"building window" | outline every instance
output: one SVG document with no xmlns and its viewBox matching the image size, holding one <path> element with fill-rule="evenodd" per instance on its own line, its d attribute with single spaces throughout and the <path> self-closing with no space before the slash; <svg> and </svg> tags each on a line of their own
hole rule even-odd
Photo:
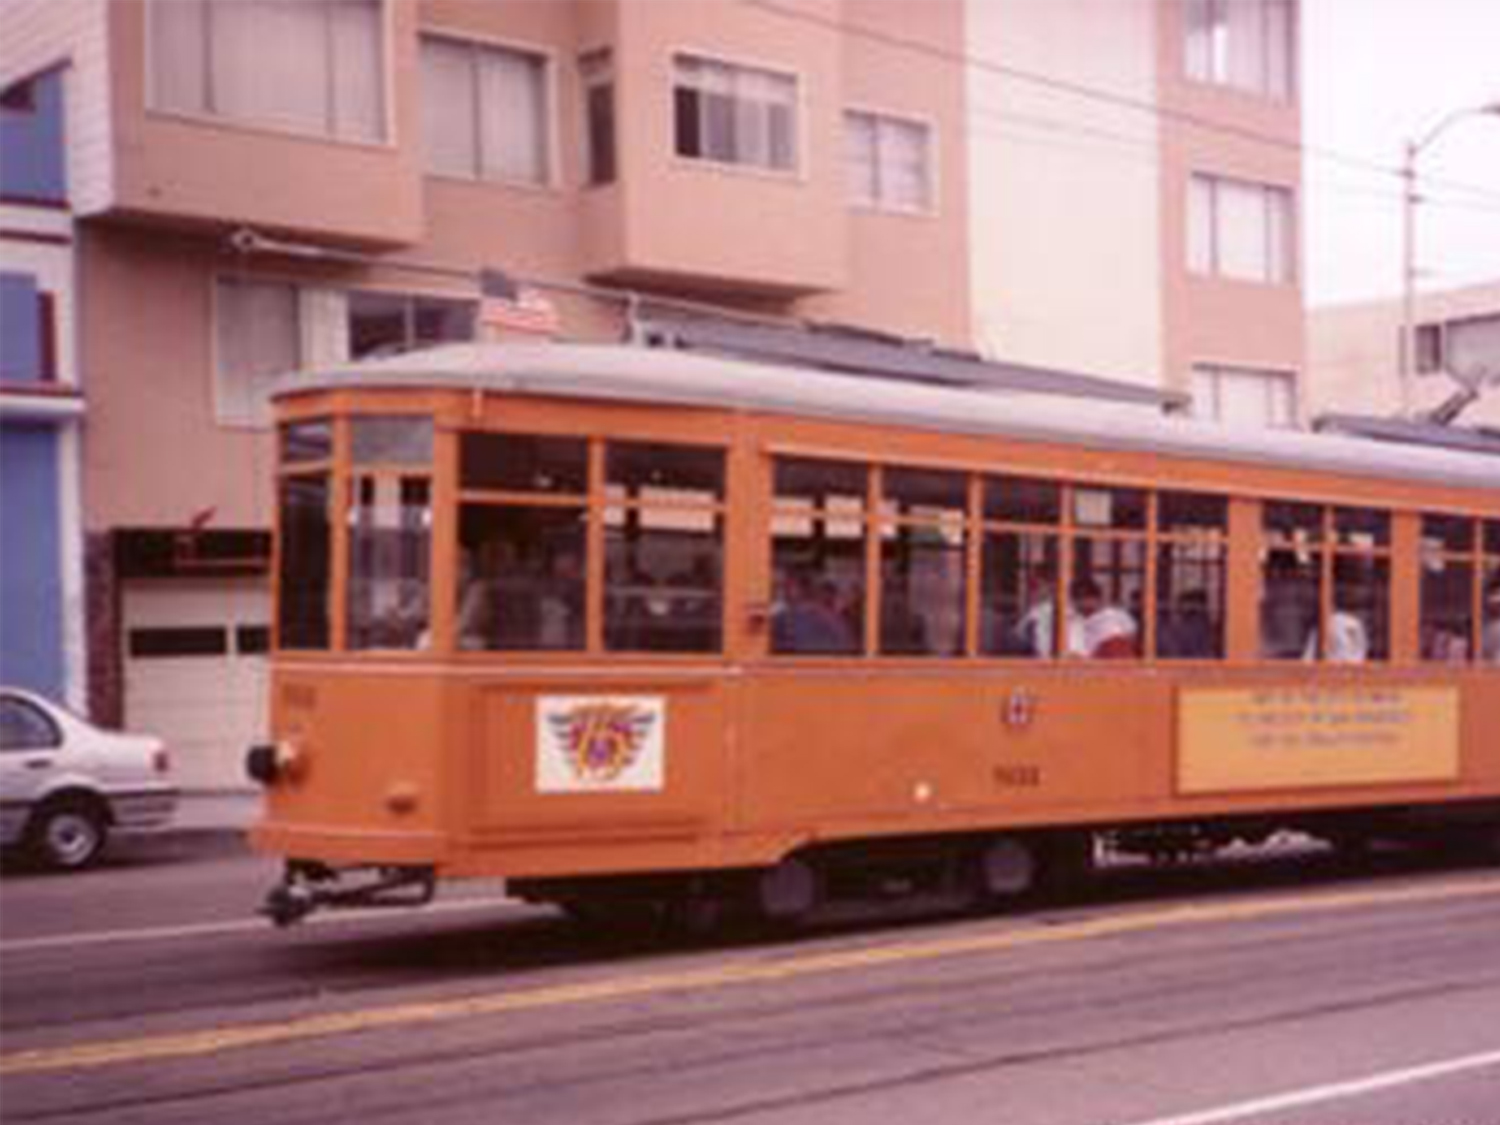
<svg viewBox="0 0 1500 1125">
<path fill-rule="evenodd" d="M 1462 374 L 1474 369 L 1482 370 L 1494 363 L 1491 357 L 1500 353 L 1500 312 L 1418 324 L 1415 330 L 1414 368 L 1419 375 L 1451 371 Z"/>
<path fill-rule="evenodd" d="M 150 102 L 154 109 L 225 118 L 265 127 L 353 142 L 377 142 L 386 138 L 383 21 L 379 0 L 237 0 L 233 3 L 215 3 L 208 0 L 158 0 L 149 7 Z"/>
<path fill-rule="evenodd" d="M 269 390 L 276 377 L 296 369 L 301 364 L 301 321 L 298 289 L 289 284 L 220 279 L 216 288 L 215 312 L 217 353 L 216 374 L 216 418 L 221 425 L 262 427 L 270 424 Z"/>
<path fill-rule="evenodd" d="M 54 70 L 10 85 L 0 92 L 0 199 L 10 202 L 56 204 L 66 202 L 66 189 L 63 112 L 63 79 L 61 71 Z"/>
<path fill-rule="evenodd" d="M 1442 323 L 1419 324 L 1416 329 L 1415 371 L 1420 374 L 1428 374 L 1442 371 L 1445 366 L 1443 328 Z"/>
<path fill-rule="evenodd" d="M 1214 421 L 1278 428 L 1293 428 L 1296 424 L 1296 403 L 1295 378 L 1291 373 L 1273 370 L 1196 364 L 1193 370 L 1193 412 L 1196 417 Z"/>
<path fill-rule="evenodd" d="M 933 193 L 931 128 L 921 122 L 862 111 L 847 111 L 844 118 L 847 168 L 850 198 L 855 204 L 888 211 L 923 212 L 931 210 Z"/>
<path fill-rule="evenodd" d="M 447 342 L 468 341 L 474 338 L 476 305 L 474 301 L 369 291 L 353 291 L 348 294 L 348 345 L 350 358 L 355 359 L 402 352 Z"/>
<path fill-rule="evenodd" d="M 1295 11 L 1292 0 L 1188 0 L 1186 7 L 1185 67 L 1189 78 L 1280 100 L 1290 99 L 1294 88 L 1295 32 Z"/>
<path fill-rule="evenodd" d="M 1291 190 L 1287 188 L 1196 173 L 1190 179 L 1187 214 L 1188 226 L 1188 266 L 1194 273 L 1256 282 L 1287 283 L 1295 279 Z"/>
<path fill-rule="evenodd" d="M 0 272 L 0 383 L 34 383 L 55 381 L 57 377 L 56 305 L 55 296 L 39 289 L 33 276 L 25 273 Z"/>
<path fill-rule="evenodd" d="M 428 37 L 422 40 L 423 115 L 427 170 L 433 174 L 470 179 L 541 185 L 550 182 L 548 63 L 541 54 L 445 38 Z"/>
<path fill-rule="evenodd" d="M 614 183 L 617 174 L 614 71 L 612 53 L 607 47 L 580 55 L 578 65 L 583 94 L 586 184 L 592 186 Z"/>
<path fill-rule="evenodd" d="M 797 165 L 797 80 L 792 76 L 755 68 L 738 66 L 691 55 L 677 55 L 674 64 L 675 152 L 681 157 L 781 172 L 794 171 Z"/>
</svg>

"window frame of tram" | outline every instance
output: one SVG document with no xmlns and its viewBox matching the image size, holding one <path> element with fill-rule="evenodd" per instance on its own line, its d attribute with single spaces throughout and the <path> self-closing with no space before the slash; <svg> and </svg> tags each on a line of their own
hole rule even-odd
<svg viewBox="0 0 1500 1125">
<path fill-rule="evenodd" d="M 1385 509 L 1334 505 L 1288 500 L 1269 500 L 1262 503 L 1261 536 L 1260 655 L 1265 660 L 1334 663 L 1387 662 L 1391 651 L 1391 513 Z"/>
<path fill-rule="evenodd" d="M 881 470 L 879 585 L 880 591 L 879 654 L 891 656 L 958 657 L 966 654 L 969 476 L 965 472 L 889 465 Z"/>
<path fill-rule="evenodd" d="M 775 456 L 772 463 L 772 500 L 770 547 L 773 594 L 769 650 L 774 656 L 856 656 L 865 654 L 868 569 L 867 558 L 870 466 L 862 462 L 806 457 Z"/>
<path fill-rule="evenodd" d="M 459 434 L 459 579 L 456 636 L 461 651 L 506 652 L 579 652 L 591 650 L 590 606 L 603 607 L 598 634 L 605 652 L 699 655 L 722 652 L 724 631 L 723 566 L 727 461 L 724 447 L 674 442 L 595 439 L 578 435 L 469 430 Z M 591 567 L 590 550 L 596 542 L 602 546 L 603 558 Z M 596 597 L 589 587 L 593 572 L 603 584 Z"/>
<path fill-rule="evenodd" d="M 1484 571 L 1482 591 L 1480 657 L 1485 664 L 1500 665 L 1500 518 L 1484 520 L 1482 530 L 1482 554 Z"/>
<path fill-rule="evenodd" d="M 1190 589 L 1199 592 L 1195 642 L 1173 640 L 1160 654 L 1167 659 L 1223 659 L 1227 614 L 1228 497 L 1215 493 L 1160 492 L 1143 487 L 1081 484 L 1022 474 L 984 473 L 916 465 L 889 465 L 802 456 L 772 458 L 771 564 L 774 592 L 769 650 L 773 656 L 824 656 L 1056 658 L 1140 658 L 1147 652 L 1145 618 L 1154 609 L 1157 633 L 1181 638 L 1180 621 L 1167 615 L 1172 597 Z M 869 600 L 878 602 L 870 645 L 864 639 Z M 864 587 L 871 577 L 878 582 L 872 599 Z M 1053 606 L 1069 606 L 1061 621 Z"/>
<path fill-rule="evenodd" d="M 347 538 L 345 589 L 345 648 L 350 651 L 412 651 L 431 647 L 431 565 L 432 553 L 434 424 L 431 415 L 387 414 L 356 414 L 348 417 L 349 469 L 345 491 L 345 523 Z"/>
<path fill-rule="evenodd" d="M 694 654 L 722 652 L 724 608 L 723 586 L 727 473 L 727 454 L 722 447 L 650 440 L 612 440 L 604 443 L 604 646 L 607 651 Z"/>
<path fill-rule="evenodd" d="M 1061 532 L 1064 503 L 1062 483 L 1052 480 L 1020 476 L 986 475 L 982 482 L 982 539 L 979 643 L 981 655 L 1049 660 L 1059 651 L 1057 611 L 1062 579 Z"/>
<path fill-rule="evenodd" d="M 1068 580 L 1063 650 L 1069 658 L 1124 659 L 1140 658 L 1145 653 L 1144 627 L 1150 564 L 1151 492 L 1145 488 L 1076 484 L 1067 487 Z"/>
<path fill-rule="evenodd" d="M 287 650 L 326 650 L 332 646 L 331 601 L 333 578 L 333 473 L 335 445 L 334 424 L 330 418 L 320 417 L 284 423 L 278 430 L 279 471 L 278 476 L 277 610 L 276 647 Z"/>
<path fill-rule="evenodd" d="M 1219 660 L 1225 657 L 1228 607 L 1228 497 L 1223 494 L 1164 490 L 1156 493 L 1156 565 L 1155 654 L 1162 660 Z"/>
<path fill-rule="evenodd" d="M 1443 513 L 1421 514 L 1420 587 L 1419 612 L 1421 658 L 1429 663 L 1500 663 L 1500 521 Z"/>
<path fill-rule="evenodd" d="M 455 636 L 461 651 L 583 651 L 587 646 L 587 574 L 590 443 L 585 437 L 466 430 L 459 435 L 459 573 Z"/>
</svg>

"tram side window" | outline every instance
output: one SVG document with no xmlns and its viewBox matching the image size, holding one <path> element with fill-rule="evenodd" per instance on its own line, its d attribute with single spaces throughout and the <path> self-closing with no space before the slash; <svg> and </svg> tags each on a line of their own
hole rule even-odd
<svg viewBox="0 0 1500 1125">
<path fill-rule="evenodd" d="M 965 648 L 967 477 L 960 473 L 888 467 L 883 473 L 881 542 L 880 652 L 887 655 L 961 656 Z"/>
<path fill-rule="evenodd" d="M 460 572 L 457 634 L 460 649 L 490 651 L 579 651 L 585 647 L 588 443 L 582 438 L 474 432 L 463 434 L 460 441 L 460 484 L 464 497 L 459 516 Z"/>
<path fill-rule="evenodd" d="M 772 518 L 772 567 L 776 593 L 772 618 L 771 651 L 776 654 L 861 654 L 864 650 L 866 520 L 868 471 L 864 465 L 822 460 L 778 457 L 774 463 L 774 510 Z"/>
<path fill-rule="evenodd" d="M 279 487 L 279 523 L 280 533 L 278 587 L 278 645 L 284 649 L 326 649 L 330 646 L 329 602 L 331 582 L 331 523 L 329 517 L 330 479 L 327 473 L 284 475 Z"/>
<path fill-rule="evenodd" d="M 1388 660 L 1390 643 L 1390 515 L 1383 510 L 1339 507 L 1332 510 L 1332 606 L 1326 629 L 1321 629 L 1304 655 L 1334 663 L 1356 663 Z"/>
<path fill-rule="evenodd" d="M 1263 506 L 1262 589 L 1260 608 L 1261 657 L 1276 660 L 1303 660 L 1316 635 L 1321 608 L 1324 537 L 1324 510 L 1321 506 L 1291 502 L 1268 502 Z"/>
<path fill-rule="evenodd" d="M 1484 526 L 1485 581 L 1483 598 L 1482 657 L 1488 664 L 1500 664 L 1500 520 L 1488 520 Z"/>
<path fill-rule="evenodd" d="M 980 648 L 985 655 L 1048 658 L 1057 652 L 1057 611 L 1060 568 L 1059 526 L 1062 512 L 1062 488 L 1055 482 L 1012 477 L 990 477 L 983 482 L 985 528 L 981 566 Z"/>
<path fill-rule="evenodd" d="M 1096 658 L 1138 657 L 1142 654 L 1140 622 L 1143 618 L 1147 551 L 1146 537 L 1147 494 L 1144 490 L 1074 487 L 1071 492 L 1074 527 L 1072 577 L 1069 587 L 1068 655 Z"/>
<path fill-rule="evenodd" d="M 1163 659 L 1218 659 L 1224 655 L 1226 580 L 1227 499 L 1221 496 L 1193 493 L 1163 492 L 1158 495 L 1157 599 L 1156 654 Z"/>
<path fill-rule="evenodd" d="M 722 649 L 723 509 L 726 461 L 722 449 L 657 443 L 612 442 L 606 447 L 605 570 L 605 647 L 612 651 L 700 653 Z"/>
<path fill-rule="evenodd" d="M 557 507 L 475 503 L 462 506 L 459 522 L 462 576 L 458 617 L 458 642 L 461 649 L 492 651 L 576 651 L 585 647 L 585 592 L 586 510 L 582 505 Z"/>
<path fill-rule="evenodd" d="M 1477 573 L 1474 560 L 1475 520 L 1463 517 L 1428 514 L 1422 520 L 1420 613 L 1421 650 L 1424 659 L 1437 662 L 1467 663 L 1474 654 L 1474 598 Z"/>
</svg>

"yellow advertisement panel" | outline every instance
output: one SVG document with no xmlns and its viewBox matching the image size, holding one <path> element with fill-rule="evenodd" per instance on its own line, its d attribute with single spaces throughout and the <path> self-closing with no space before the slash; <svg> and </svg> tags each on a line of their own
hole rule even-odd
<svg viewBox="0 0 1500 1125">
<path fill-rule="evenodd" d="M 1178 696 L 1178 791 L 1185 794 L 1216 793 L 1457 780 L 1459 773 L 1459 693 L 1454 687 L 1279 686 L 1247 689 L 1184 689 Z"/>
</svg>

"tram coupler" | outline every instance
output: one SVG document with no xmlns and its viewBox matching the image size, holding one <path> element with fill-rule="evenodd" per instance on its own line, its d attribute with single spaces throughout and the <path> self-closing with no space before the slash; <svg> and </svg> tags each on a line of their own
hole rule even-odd
<svg viewBox="0 0 1500 1125">
<path fill-rule="evenodd" d="M 280 929 L 296 924 L 318 909 L 422 907 L 432 901 L 436 887 L 435 871 L 430 867 L 382 867 L 373 869 L 372 881 L 352 886 L 338 886 L 344 876 L 360 869 L 338 870 L 319 863 L 303 861 L 288 861 L 281 881 L 270 890 L 258 912 L 266 916 Z"/>
</svg>

